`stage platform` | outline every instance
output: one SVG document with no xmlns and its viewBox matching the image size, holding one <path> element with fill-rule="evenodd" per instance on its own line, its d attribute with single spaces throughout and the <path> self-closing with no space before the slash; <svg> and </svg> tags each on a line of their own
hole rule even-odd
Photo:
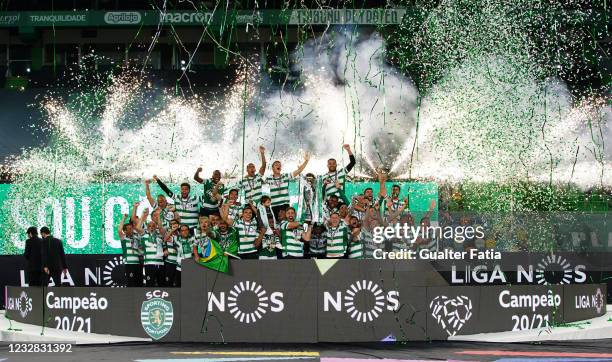
<svg viewBox="0 0 612 362">
<path fill-rule="evenodd" d="M 184 264 L 181 288 L 47 288 L 7 287 L 5 291 L 7 303 L 6 317 L 17 322 L 76 332 L 150 339 L 163 342 L 302 343 L 333 342 L 385 342 L 446 340 L 464 337 L 485 340 L 490 333 L 495 338 L 510 338 L 500 332 L 518 335 L 537 332 L 539 336 L 549 333 L 561 339 L 570 338 L 553 331 L 591 326 L 595 337 L 600 329 L 607 330 L 603 321 L 581 322 L 606 315 L 606 284 L 450 286 L 429 263 L 385 263 L 366 260 L 349 260 L 317 262 L 310 260 L 283 261 L 263 264 L 258 261 L 240 261 L 231 263 L 231 273 L 225 274 L 207 269 L 190 261 Z"/>
<path fill-rule="evenodd" d="M 131 342 L 151 342 L 152 338 L 144 338 L 117 336 L 105 334 L 65 331 L 60 329 L 50 328 L 44 328 L 39 325 L 35 325 L 17 322 L 7 319 L 4 311 L 0 311 L 0 342 L 26 342 L 28 343 L 41 342 L 49 343 L 54 342 L 66 342 L 76 344 L 109 344 Z"/>
<path fill-rule="evenodd" d="M 503 343 L 518 343 L 562 341 L 606 340 L 612 336 L 612 305 L 607 305 L 607 313 L 602 316 L 561 326 L 529 330 L 454 336 L 448 338 L 449 341 Z M 140 338 L 91 333 L 65 331 L 52 328 L 44 328 L 40 326 L 12 321 L 6 318 L 4 311 L 0 311 L 0 342 L 70 342 L 78 345 L 101 344 L 113 344 L 131 342 L 139 342 L 143 343 L 152 342 L 152 338 Z"/>
</svg>

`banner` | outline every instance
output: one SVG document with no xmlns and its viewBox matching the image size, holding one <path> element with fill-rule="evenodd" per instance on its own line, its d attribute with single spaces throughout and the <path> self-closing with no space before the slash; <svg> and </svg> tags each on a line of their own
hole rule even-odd
<svg viewBox="0 0 612 362">
<path fill-rule="evenodd" d="M 427 262 L 418 262 L 411 265 L 378 261 L 365 263 L 343 261 L 335 263 L 330 269 L 324 270 L 332 261 L 321 260 L 316 262 L 319 267 L 320 277 L 318 299 L 318 341 L 342 342 L 425 340 L 427 336 L 425 315 L 422 311 L 426 309 L 426 285 L 447 285 Z"/>
<path fill-rule="evenodd" d="M 612 267 L 609 262 L 612 258 L 612 253 L 591 253 L 587 254 L 571 253 L 515 253 L 503 252 L 500 260 L 478 260 L 368 260 L 363 263 L 367 266 L 370 280 L 400 280 L 400 275 L 407 273 L 411 276 L 402 279 L 402 284 L 412 286 L 462 286 L 519 284 L 524 285 L 548 285 L 606 283 L 610 290 L 612 285 Z M 107 254 L 96 254 L 84 255 L 75 254 L 66 256 L 69 269 L 67 276 L 62 275 L 62 285 L 96 287 L 94 286 L 114 287 L 125 286 L 126 282 L 121 255 Z M 6 286 L 27 286 L 27 262 L 21 254 L 11 256 L 0 256 L 0 288 Z M 343 274 L 336 268 L 343 268 L 344 262 L 334 264 L 331 274 L 322 273 L 323 282 L 337 274 Z M 256 261 L 254 268 L 264 268 L 281 261 Z M 334 261 L 316 260 L 316 265 L 330 265 Z M 605 299 L 612 301 L 612 296 L 604 295 Z M 550 262 L 553 258 L 562 264 L 557 264 Z M 0 303 L 5 296 L 0 295 Z"/>
<path fill-rule="evenodd" d="M 5 286 L 5 291 L 3 294 L 3 298 L 6 302 L 5 306 L 6 316 L 8 320 L 15 320 L 23 323 L 35 325 L 43 325 L 43 288 L 39 287 L 30 287 L 26 288 L 20 287 L 11 287 Z"/>
<path fill-rule="evenodd" d="M 367 9 L 309 9 L 287 10 L 244 10 L 226 11 L 222 10 L 214 11 L 187 11 L 169 10 L 164 12 L 152 10 L 104 11 L 60 11 L 0 12 L 0 27 L 49 27 L 54 26 L 67 27 L 76 26 L 101 27 L 124 26 L 156 26 L 160 23 L 176 26 L 218 26 L 231 24 L 248 26 L 261 25 L 326 25 L 343 24 L 376 25 L 400 24 L 404 16 L 408 11 L 400 8 L 394 9 L 390 8 L 380 9 L 371 8 Z"/>
<path fill-rule="evenodd" d="M 150 338 L 155 341 L 180 341 L 180 302 L 180 289 L 122 288 L 89 288 L 77 287 L 73 288 L 39 287 L 22 288 L 14 287 L 6 287 L 7 317 L 20 322 L 66 331 Z"/>
<path fill-rule="evenodd" d="M 612 253 L 608 252 L 579 253 L 569 252 L 556 252 L 552 253 L 536 252 L 502 252 L 499 259 L 473 259 L 469 258 L 453 260 L 431 260 L 433 267 L 452 285 L 477 285 L 514 284 L 537 284 L 542 285 L 571 284 L 580 284 L 609 279 L 612 275 L 612 267 L 610 260 Z"/>
<path fill-rule="evenodd" d="M 182 340 L 206 342 L 311 342 L 313 338 L 320 342 L 349 342 L 443 340 L 452 336 L 491 332 L 553 328 L 569 321 L 593 318 L 605 313 L 605 284 L 563 285 L 549 285 L 449 286 L 427 261 L 400 262 L 365 260 L 286 260 L 273 262 L 240 261 L 232 260 L 229 275 L 202 268 L 190 262 L 183 269 L 183 275 L 190 280 L 183 282 L 182 309 L 189 312 L 189 317 L 185 316 L 182 323 Z"/>
<path fill-rule="evenodd" d="M 45 198 L 39 202 L 21 198 L 14 187 L 9 184 L 0 184 L 0 225 L 4 225 L 0 232 L 0 254 L 22 254 L 25 246 L 26 231 L 29 226 L 41 227 L 46 225 L 50 227 L 53 235 L 63 241 L 66 254 L 114 254 L 122 252 L 117 230 L 122 215 L 131 213 L 133 202 L 141 201 L 138 214 L 150 206 L 146 198 L 144 184 L 110 183 L 108 184 L 92 184 L 77 194 L 58 191 L 61 196 Z M 427 210 L 431 199 L 437 199 L 437 185 L 433 183 L 418 183 L 400 182 L 403 197 L 409 196 L 411 208 L 414 212 L 423 212 Z M 378 190 L 378 183 L 370 182 L 346 182 L 346 194 L 361 193 L 368 187 Z M 297 181 L 292 181 L 290 185 L 290 195 L 292 206 L 297 207 L 298 198 Z M 163 193 L 157 185 L 153 183 L 151 190 L 153 197 Z M 195 184 L 191 192 L 197 195 L 202 193 L 201 186 Z M 168 184 L 170 189 L 178 193 L 179 185 Z M 263 191 L 267 192 L 265 186 Z"/>
<path fill-rule="evenodd" d="M 126 285 L 125 270 L 121 255 L 115 255 L 109 254 L 105 255 L 95 254 L 93 255 L 67 255 L 66 258 L 69 270 L 67 275 L 62 275 L 61 285 L 83 287 L 121 287 Z M 20 255 L 13 256 L 0 256 L 0 288 L 7 286 L 28 286 L 28 264 L 24 257 Z M 0 294 L 0 305 L 5 306 L 4 294 Z"/>
<path fill-rule="evenodd" d="M 382 268 L 377 262 L 353 260 L 287 260 L 262 263 L 255 261 L 231 261 L 231 276 L 204 268 L 189 260 L 183 266 L 182 288 L 38 288 L 6 287 L 6 316 L 12 320 L 64 330 L 150 338 L 155 341 L 292 343 L 444 340 L 462 335 L 534 329 L 544 332 L 561 327 L 566 323 L 605 315 L 606 284 L 520 286 L 516 285 L 481 286 L 444 286 L 444 281 L 428 278 L 433 271 L 424 264 L 416 264 L 409 269 L 399 265 Z"/>
<path fill-rule="evenodd" d="M 49 13 L 41 12 L 34 12 L 28 13 L 22 18 L 26 26 L 49 26 L 53 25 L 58 26 L 85 26 L 90 23 L 89 16 L 89 12 L 63 11 L 53 12 Z"/>
<path fill-rule="evenodd" d="M 232 261 L 230 267 L 230 275 L 210 270 L 191 262 L 184 264 L 182 274 L 182 310 L 186 312 L 181 324 L 182 341 L 197 342 L 316 342 L 318 274 L 314 263 L 307 261 L 281 261 L 264 263 L 254 260 Z"/>
<path fill-rule="evenodd" d="M 406 9 L 302 9 L 292 11 L 287 24 L 298 24 L 302 25 L 307 24 L 318 24 L 322 25 L 331 24 L 348 24 L 371 25 L 379 25 L 400 24 L 406 12 Z"/>
</svg>

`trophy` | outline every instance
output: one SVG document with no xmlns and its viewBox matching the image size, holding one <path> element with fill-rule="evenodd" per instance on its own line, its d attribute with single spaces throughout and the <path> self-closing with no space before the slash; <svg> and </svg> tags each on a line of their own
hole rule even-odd
<svg viewBox="0 0 612 362">
<path fill-rule="evenodd" d="M 303 222 L 311 222 L 315 219 L 314 212 L 316 200 L 316 177 L 310 173 L 306 175 L 305 180 L 302 184 L 302 197 L 301 212 Z"/>
<path fill-rule="evenodd" d="M 264 247 L 270 252 L 274 252 L 276 247 L 277 242 L 276 240 L 276 236 L 272 234 L 273 235 L 265 235 L 264 240 Z"/>
<path fill-rule="evenodd" d="M 277 243 L 277 239 L 274 233 L 277 226 L 275 217 L 272 209 L 270 206 L 266 206 L 260 203 L 257 207 L 262 220 L 264 226 L 266 230 L 264 237 L 262 241 L 262 248 L 272 252 L 275 250 Z"/>
</svg>

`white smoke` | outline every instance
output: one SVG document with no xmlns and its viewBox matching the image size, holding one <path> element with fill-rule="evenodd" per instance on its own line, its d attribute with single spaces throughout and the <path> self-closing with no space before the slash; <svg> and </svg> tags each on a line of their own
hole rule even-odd
<svg viewBox="0 0 612 362">
<path fill-rule="evenodd" d="M 308 149 L 314 156 L 310 169 L 316 172 L 324 172 L 327 158 L 347 159 L 341 148 L 342 143 L 351 143 L 360 161 L 360 172 L 371 173 L 373 168 L 389 167 L 406 139 L 414 130 L 416 91 L 410 80 L 385 63 L 385 48 L 383 40 L 377 34 L 359 37 L 341 32 L 306 41 L 303 47 L 293 54 L 293 73 L 299 73 L 302 84 L 294 90 L 287 86 L 267 92 L 263 98 L 254 100 L 261 103 L 261 109 L 255 118 L 252 113 L 247 123 L 247 148 L 253 151 L 258 143 L 262 142 L 275 151 L 275 158 L 296 160 L 289 165 L 294 166 L 298 159 L 294 156 L 300 151 Z"/>
<path fill-rule="evenodd" d="M 447 76 L 435 85 L 423 102 L 417 146 L 419 150 L 418 155 L 414 157 L 411 176 L 424 178 L 505 182 L 521 180 L 561 183 L 575 183 L 585 187 L 612 184 L 612 151 L 605 141 L 610 139 L 610 107 L 601 100 L 590 100 L 577 103 L 562 82 L 552 79 L 545 82 L 538 82 L 508 62 L 497 57 L 476 59 L 450 71 Z"/>
<path fill-rule="evenodd" d="M 63 149 L 26 153 L 16 165 L 22 169 L 53 169 L 53 173 L 86 180 L 91 176 L 105 171 L 115 180 L 148 178 L 155 174 L 177 181 L 190 179 L 197 166 L 203 166 L 206 178 L 217 168 L 236 178 L 242 173 L 243 148 L 245 163 L 258 161 L 257 147 L 264 144 L 269 160 L 281 159 L 285 173 L 293 170 L 301 161 L 303 152 L 309 151 L 313 156 L 305 172 L 323 173 L 327 159 L 333 157 L 346 164 L 348 160 L 340 145 L 351 144 L 358 159 L 357 175 L 372 175 L 376 168 L 390 169 L 393 175 L 440 180 L 510 181 L 517 180 L 573 182 L 586 187 L 602 184 L 612 186 L 611 163 L 611 107 L 601 100 L 576 101 L 559 80 L 537 81 L 508 61 L 495 57 L 472 59 L 453 69 L 424 95 L 417 118 L 418 94 L 410 80 L 385 62 L 385 43 L 378 34 L 331 33 L 308 41 L 292 55 L 292 74 L 299 74 L 299 82 L 292 81 L 283 86 L 273 85 L 252 70 L 241 73 L 235 84 L 219 99 L 188 98 L 164 95 L 164 101 L 150 107 L 139 127 L 128 128 L 120 126 L 122 115 L 133 113 L 131 103 L 136 87 L 132 78 L 118 79 L 99 119 L 100 126 L 92 128 L 66 105 L 55 99 L 48 108 L 50 123 L 63 141 L 58 147 L 68 144 L 84 156 L 80 158 Z"/>
</svg>

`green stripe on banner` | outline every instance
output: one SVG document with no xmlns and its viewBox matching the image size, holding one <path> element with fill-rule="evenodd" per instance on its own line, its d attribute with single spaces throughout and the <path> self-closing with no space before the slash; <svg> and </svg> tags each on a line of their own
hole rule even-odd
<svg viewBox="0 0 612 362">
<path fill-rule="evenodd" d="M 63 241 L 66 252 L 72 254 L 114 254 L 121 253 L 121 246 L 116 230 L 122 214 L 131 212 L 132 204 L 136 201 L 147 202 L 143 184 L 119 183 L 110 183 L 105 185 L 92 184 L 82 190 L 63 193 L 58 189 L 59 196 L 37 200 L 23 199 L 17 192 L 17 187 L 9 184 L 0 184 L 0 254 L 23 254 L 26 229 L 30 226 L 40 226 L 37 219 L 39 213 L 44 217 L 44 224 L 50 227 L 54 235 Z M 411 211 L 427 211 L 430 199 L 437 199 L 437 185 L 433 183 L 412 183 L 402 182 L 402 197 L 409 193 Z M 378 183 L 370 182 L 346 183 L 347 194 L 360 193 L 369 186 L 378 191 Z M 290 181 L 290 203 L 297 208 L 298 180 Z M 154 196 L 163 192 L 157 185 L 152 185 L 151 191 Z M 171 190 L 178 191 L 180 185 L 168 185 Z M 387 186 L 390 191 L 391 184 Z M 433 220 L 438 216 L 434 214 Z"/>
</svg>

